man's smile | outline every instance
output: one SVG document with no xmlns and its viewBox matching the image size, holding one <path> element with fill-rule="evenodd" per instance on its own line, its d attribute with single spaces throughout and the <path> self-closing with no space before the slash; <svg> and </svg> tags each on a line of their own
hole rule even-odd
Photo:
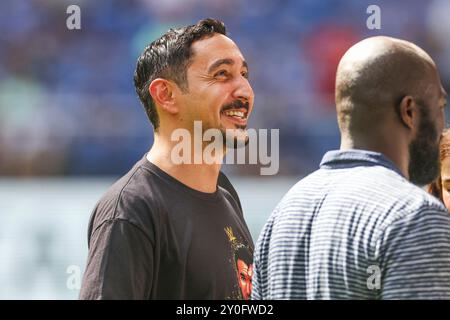
<svg viewBox="0 0 450 320">
<path fill-rule="evenodd" d="M 240 108 L 238 109 L 228 109 L 224 111 L 221 112 L 221 117 L 223 117 L 228 121 L 240 126 L 245 126 L 247 125 L 247 121 L 248 111 L 246 108 Z"/>
</svg>

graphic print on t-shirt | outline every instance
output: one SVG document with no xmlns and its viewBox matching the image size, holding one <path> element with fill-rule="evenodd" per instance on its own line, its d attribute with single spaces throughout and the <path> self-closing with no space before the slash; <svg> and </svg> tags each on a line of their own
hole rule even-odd
<svg viewBox="0 0 450 320">
<path fill-rule="evenodd" d="M 227 236 L 231 246 L 233 260 L 229 262 L 232 264 L 236 274 L 239 289 L 235 297 L 229 297 L 232 299 L 240 299 L 249 300 L 251 296 L 252 287 L 253 265 L 253 255 L 250 248 L 241 243 L 234 235 L 231 227 L 225 227 L 224 230 Z"/>
</svg>

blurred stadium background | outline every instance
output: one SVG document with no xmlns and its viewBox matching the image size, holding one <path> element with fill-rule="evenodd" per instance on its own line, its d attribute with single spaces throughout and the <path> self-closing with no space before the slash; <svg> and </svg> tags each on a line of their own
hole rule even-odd
<svg viewBox="0 0 450 320">
<path fill-rule="evenodd" d="M 76 299 L 79 290 L 67 286 L 68 266 L 78 266 L 83 272 L 87 251 L 87 224 L 91 210 L 102 193 L 137 161 L 152 144 L 152 129 L 135 94 L 132 80 L 136 59 L 146 45 L 171 27 L 194 23 L 205 16 L 224 20 L 231 38 L 237 43 L 250 65 L 251 81 L 256 96 L 255 107 L 250 123 L 253 128 L 280 128 L 280 171 L 276 177 L 259 176 L 259 166 L 229 165 L 224 168 L 240 194 L 246 218 L 255 239 L 274 206 L 294 182 L 316 168 L 324 152 L 340 146 L 333 101 L 334 77 L 337 62 L 348 47 L 363 38 L 379 34 L 394 36 L 415 42 L 428 51 L 437 62 L 446 91 L 450 91 L 450 0 L 415 1 L 335 0 L 254 0 L 98 0 L 94 1 L 56 0 L 7 0 L 0 3 L 0 299 Z M 81 7 L 81 30 L 67 30 L 66 25 L 66 9 L 71 3 Z M 366 27 L 367 7 L 373 3 L 381 8 L 381 30 L 370 30 Z"/>
</svg>

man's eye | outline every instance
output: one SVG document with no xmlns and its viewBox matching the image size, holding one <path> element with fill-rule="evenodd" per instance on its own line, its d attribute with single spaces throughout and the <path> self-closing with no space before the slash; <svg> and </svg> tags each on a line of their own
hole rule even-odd
<svg viewBox="0 0 450 320">
<path fill-rule="evenodd" d="M 241 73 L 242 76 L 247 79 L 249 78 L 249 73 L 245 71 Z"/>
<path fill-rule="evenodd" d="M 218 77 L 226 77 L 228 76 L 228 72 L 226 70 L 223 70 L 219 71 L 213 76 Z"/>
</svg>

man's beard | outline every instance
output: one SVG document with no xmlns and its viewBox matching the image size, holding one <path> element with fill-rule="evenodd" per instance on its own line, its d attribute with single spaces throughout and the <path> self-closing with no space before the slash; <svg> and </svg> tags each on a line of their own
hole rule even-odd
<svg viewBox="0 0 450 320">
<path fill-rule="evenodd" d="M 236 149 L 246 147 L 249 141 L 249 138 L 245 127 L 237 126 L 237 128 L 235 129 L 228 129 L 228 130 L 221 128 L 223 139 L 224 146 L 231 149 Z"/>
<path fill-rule="evenodd" d="M 231 149 L 236 149 L 244 147 L 248 144 L 249 140 L 248 134 L 246 130 L 246 126 L 236 125 L 234 129 L 230 129 L 226 130 L 223 126 L 219 127 L 223 137 L 223 145 Z M 223 106 L 221 112 L 234 108 L 239 109 L 245 108 L 248 113 L 249 109 L 249 102 L 243 102 L 239 100 L 235 100 L 235 101 L 227 105 Z"/>
<path fill-rule="evenodd" d="M 408 167 L 410 181 L 417 185 L 424 185 L 432 182 L 440 173 L 440 161 L 439 156 L 440 154 L 439 149 L 438 134 L 435 125 L 430 119 L 428 109 L 424 106 L 420 106 L 421 117 L 419 130 L 415 139 L 409 144 L 409 169 Z"/>
</svg>

